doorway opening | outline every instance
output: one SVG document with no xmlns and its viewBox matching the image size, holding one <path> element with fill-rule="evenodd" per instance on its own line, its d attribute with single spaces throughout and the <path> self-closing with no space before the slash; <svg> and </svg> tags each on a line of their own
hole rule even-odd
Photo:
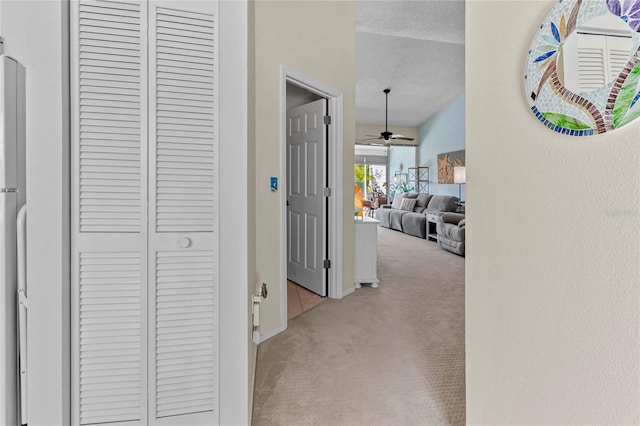
<svg viewBox="0 0 640 426">
<path fill-rule="evenodd" d="M 280 106 L 281 128 L 281 175 L 280 192 L 282 209 L 281 222 L 281 302 L 281 325 L 271 332 L 260 337 L 263 341 L 287 328 L 287 281 L 289 242 L 289 236 L 287 223 L 288 213 L 287 203 L 288 199 L 287 142 L 287 111 L 294 103 L 287 105 L 288 94 L 291 102 L 308 103 L 323 98 L 330 117 L 330 123 L 326 128 L 325 163 L 322 188 L 323 210 L 327 224 L 320 236 L 322 241 L 322 266 L 326 289 L 326 297 L 338 299 L 343 297 L 342 282 L 342 254 L 343 204 L 342 200 L 343 188 L 342 138 L 343 130 L 343 96 L 341 92 L 307 75 L 283 65 L 281 69 L 281 87 Z"/>
<path fill-rule="evenodd" d="M 382 205 L 387 204 L 389 189 L 388 152 L 390 147 L 384 146 L 361 145 L 355 144 L 355 151 L 354 174 L 356 185 L 360 186 L 364 195 L 364 214 L 373 217 L 376 209 Z"/>
</svg>

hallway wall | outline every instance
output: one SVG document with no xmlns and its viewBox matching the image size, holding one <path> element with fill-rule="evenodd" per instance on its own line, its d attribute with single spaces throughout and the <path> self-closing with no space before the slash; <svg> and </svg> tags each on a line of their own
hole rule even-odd
<svg viewBox="0 0 640 426">
<path fill-rule="evenodd" d="M 260 334 L 264 335 L 272 331 L 285 320 L 281 316 L 281 284 L 287 272 L 281 270 L 281 218 L 285 208 L 280 202 L 280 193 L 270 192 L 269 181 L 270 176 L 280 176 L 281 164 L 280 129 L 280 65 L 286 65 L 342 92 L 344 97 L 343 149 L 342 154 L 344 183 L 343 202 L 343 219 L 344 223 L 342 244 L 343 258 L 335 261 L 343 262 L 343 291 L 354 287 L 354 246 L 353 195 L 352 191 L 355 131 L 355 3 L 351 1 L 277 1 L 257 0 L 255 4 L 255 101 L 256 214 L 256 283 L 268 283 L 269 297 L 262 302 Z M 282 185 L 280 191 L 286 190 Z"/>
<path fill-rule="evenodd" d="M 469 424 L 640 424 L 640 286 L 640 153 L 638 121 L 609 134 L 587 137 L 563 136 L 544 127 L 530 112 L 523 86 L 525 60 L 534 35 L 555 1 L 468 1 L 466 15 L 466 147 L 468 199 L 467 210 L 466 317 L 467 420 Z"/>
</svg>

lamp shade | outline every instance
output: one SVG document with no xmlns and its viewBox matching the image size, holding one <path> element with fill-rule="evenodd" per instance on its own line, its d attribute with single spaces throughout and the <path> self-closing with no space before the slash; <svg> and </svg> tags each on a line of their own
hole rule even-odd
<svg viewBox="0 0 640 426">
<path fill-rule="evenodd" d="M 454 183 L 458 184 L 462 184 L 466 183 L 466 170 L 465 166 L 455 166 L 454 169 Z"/>
</svg>

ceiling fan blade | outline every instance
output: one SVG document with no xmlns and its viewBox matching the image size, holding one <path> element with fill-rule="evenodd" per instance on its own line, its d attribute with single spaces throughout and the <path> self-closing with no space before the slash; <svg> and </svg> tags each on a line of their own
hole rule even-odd
<svg viewBox="0 0 640 426">
<path fill-rule="evenodd" d="M 356 145 L 373 146 L 386 146 L 388 145 L 383 142 L 377 142 L 374 140 L 362 140 L 356 142 Z"/>
<path fill-rule="evenodd" d="M 365 135 L 365 136 L 373 138 L 381 138 L 381 136 L 379 135 Z"/>
<path fill-rule="evenodd" d="M 399 140 L 414 141 L 414 138 L 406 137 L 402 135 L 396 134 L 392 135 L 391 138 L 395 140 Z"/>
</svg>

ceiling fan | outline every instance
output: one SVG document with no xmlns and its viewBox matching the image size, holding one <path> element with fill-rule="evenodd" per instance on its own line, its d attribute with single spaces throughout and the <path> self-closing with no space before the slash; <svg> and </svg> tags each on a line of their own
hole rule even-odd
<svg viewBox="0 0 640 426">
<path fill-rule="evenodd" d="M 402 145 L 402 143 L 397 143 L 394 141 L 414 141 L 414 138 L 407 137 L 399 134 L 394 134 L 388 131 L 388 95 L 391 89 L 387 88 L 382 91 L 385 93 L 385 131 L 380 133 L 380 136 L 370 135 L 366 135 L 370 139 L 364 139 L 363 142 L 370 141 L 382 141 L 378 143 L 372 142 L 369 144 L 376 145 L 392 145 L 390 144 Z"/>
</svg>

